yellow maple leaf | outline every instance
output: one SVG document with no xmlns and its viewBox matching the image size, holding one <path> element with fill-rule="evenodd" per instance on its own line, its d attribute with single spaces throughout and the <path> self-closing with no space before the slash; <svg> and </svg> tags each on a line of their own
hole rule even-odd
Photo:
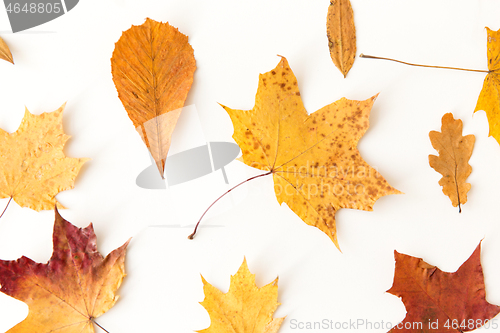
<svg viewBox="0 0 500 333">
<path fill-rule="evenodd" d="M 283 56 L 277 67 L 270 72 L 260 75 L 254 109 L 248 111 L 231 109 L 224 106 L 234 125 L 233 137 L 242 150 L 244 163 L 255 168 L 267 171 L 273 175 L 275 194 L 280 204 L 284 202 L 306 223 L 316 227 L 325 232 L 338 248 L 335 220 L 335 212 L 341 208 L 349 208 L 371 210 L 376 200 L 384 195 L 401 193 L 395 189 L 375 170 L 362 159 L 357 148 L 358 141 L 369 127 L 369 114 L 376 96 L 364 101 L 349 100 L 345 98 L 324 107 L 309 116 L 303 105 L 296 79 L 286 60 Z"/>
<path fill-rule="evenodd" d="M 210 327 L 197 332 L 204 333 L 276 333 L 280 327 L 285 318 L 273 318 L 273 314 L 280 303 L 277 302 L 278 292 L 277 278 L 269 284 L 259 289 L 255 283 L 255 275 L 250 272 L 247 265 L 246 260 L 244 260 L 237 273 L 231 277 L 230 286 L 229 291 L 225 294 L 210 284 L 202 277 L 204 288 L 205 300 L 200 303 L 208 311 L 211 321 Z"/>
<path fill-rule="evenodd" d="M 431 131 L 429 135 L 432 145 L 438 152 L 440 156 L 429 155 L 429 160 L 430 166 L 443 175 L 438 183 L 443 187 L 442 192 L 449 197 L 454 207 L 459 207 L 459 212 L 461 212 L 461 204 L 467 203 L 467 192 L 471 189 L 471 184 L 465 182 L 472 171 L 472 168 L 468 162 L 471 156 L 475 141 L 474 135 L 462 136 L 462 121 L 459 119 L 455 120 L 450 112 L 442 116 L 442 123 L 441 132 Z"/>
<path fill-rule="evenodd" d="M 66 142 L 70 137 L 63 132 L 62 123 L 62 116 L 65 105 L 53 112 L 34 116 L 26 108 L 24 117 L 17 131 L 10 134 L 0 128 L 0 198 L 10 198 L 23 207 L 28 207 L 37 211 L 53 209 L 56 203 L 56 193 L 73 188 L 75 179 L 81 167 L 88 158 L 70 158 L 65 156 L 63 149 Z M 63 208 L 58 202 L 58 208 Z"/>
<path fill-rule="evenodd" d="M 487 27 L 487 48 L 488 66 L 489 72 L 486 76 L 474 112 L 481 110 L 485 110 L 489 125 L 489 136 L 493 136 L 500 144 L 500 77 L 498 73 L 500 70 L 500 30 L 494 32 Z"/>
<path fill-rule="evenodd" d="M 0 291 L 26 303 L 29 307 L 29 313 L 26 319 L 9 330 L 8 333 L 48 333 L 52 332 L 69 333 L 94 333 L 94 327 L 95 319 L 113 307 L 118 299 L 116 293 L 125 275 L 124 266 L 125 254 L 129 241 L 120 247 L 114 250 L 104 258 L 97 250 L 96 239 L 92 224 L 85 228 L 78 228 L 60 216 L 59 212 L 55 208 L 55 220 L 53 234 L 53 255 L 47 264 L 37 263 L 24 256 L 16 260 L 0 260 Z"/>
</svg>

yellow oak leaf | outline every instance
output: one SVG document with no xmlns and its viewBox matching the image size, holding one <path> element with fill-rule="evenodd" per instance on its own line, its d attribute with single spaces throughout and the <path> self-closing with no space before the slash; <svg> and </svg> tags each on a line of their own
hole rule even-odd
<svg viewBox="0 0 500 333">
<path fill-rule="evenodd" d="M 295 77 L 286 60 L 283 56 L 276 69 L 260 75 L 254 109 L 248 111 L 231 109 L 224 106 L 232 120 L 234 128 L 233 137 L 242 150 L 244 163 L 255 168 L 267 171 L 273 175 L 275 193 L 279 203 L 285 202 L 305 223 L 317 227 L 329 236 L 334 243 L 338 247 L 335 219 L 335 212 L 341 208 L 372 210 L 374 202 L 384 195 L 401 193 L 389 185 L 383 177 L 363 160 L 357 148 L 357 143 L 369 127 L 369 114 L 376 96 L 364 101 L 350 100 L 343 98 L 309 115 L 303 105 Z"/>
<path fill-rule="evenodd" d="M 111 308 L 119 298 L 115 294 L 125 276 L 124 267 L 125 253 L 129 241 L 109 254 L 105 258 L 97 251 L 96 238 L 92 224 L 85 228 L 78 228 L 60 216 L 59 212 L 55 208 L 55 219 L 53 235 L 53 255 L 47 264 L 37 263 L 24 256 L 14 261 L 0 260 L 0 291 L 26 303 L 30 309 L 27 318 L 17 325 L 10 329 L 7 333 L 49 333 L 53 332 L 68 333 L 94 333 L 95 318 L 99 317 Z"/>
<path fill-rule="evenodd" d="M 259 289 L 255 283 L 255 275 L 250 272 L 247 265 L 246 260 L 244 260 L 237 273 L 231 277 L 229 291 L 225 294 L 210 284 L 202 277 L 204 288 L 205 299 L 200 304 L 209 312 L 211 323 L 208 328 L 197 332 L 204 333 L 276 333 L 280 327 L 285 318 L 273 318 L 273 314 L 280 303 L 277 302 L 278 292 L 278 278 L 269 284 Z"/>
<path fill-rule="evenodd" d="M 193 48 L 188 42 L 188 37 L 169 24 L 158 22 L 148 18 L 141 26 L 133 26 L 128 30 L 124 32 L 116 44 L 111 60 L 113 80 L 118 91 L 118 95 L 135 127 L 154 159 L 162 178 L 164 178 L 165 161 L 170 147 L 172 134 L 193 81 L 194 72 L 196 68 Z"/>
<path fill-rule="evenodd" d="M 0 59 L 10 62 L 10 63 L 14 64 L 14 61 L 11 52 L 9 48 L 5 42 L 1 37 L 0 39 Z"/>
<path fill-rule="evenodd" d="M 356 35 L 353 12 L 350 0 L 330 0 L 330 5 L 328 9 L 327 22 L 327 35 L 329 43 L 330 55 L 335 65 L 341 72 L 345 78 L 347 74 L 352 67 L 355 59 L 356 49 Z"/>
<path fill-rule="evenodd" d="M 461 204 L 467 203 L 467 192 L 471 189 L 471 184 L 466 183 L 466 179 L 471 174 L 472 168 L 468 163 L 472 153 L 475 141 L 474 135 L 462 136 L 462 121 L 459 119 L 455 120 L 451 113 L 447 113 L 442 118 L 442 123 L 441 132 L 431 131 L 429 135 L 432 145 L 438 152 L 440 156 L 429 155 L 429 160 L 430 166 L 443 175 L 439 183 L 443 188 L 443 193 L 449 197 L 454 207 L 459 207 L 459 212 L 461 212 Z"/>
<path fill-rule="evenodd" d="M 75 179 L 81 167 L 88 159 L 84 158 L 70 158 L 65 156 L 63 149 L 66 142 L 70 137 L 63 132 L 62 117 L 65 104 L 55 111 L 38 115 L 33 115 L 26 108 L 24 117 L 17 131 L 10 134 L 0 128 L 0 198 L 10 198 L 23 207 L 28 207 L 37 211 L 53 209 L 56 203 L 56 193 L 73 188 Z M 59 208 L 64 208 L 61 204 L 57 203 Z"/>
<path fill-rule="evenodd" d="M 500 144 L 500 77 L 499 73 L 500 69 L 500 30 L 494 32 L 487 27 L 487 50 L 488 66 L 489 72 L 486 76 L 474 112 L 481 110 L 485 110 L 489 125 L 489 136 L 493 136 Z"/>
</svg>

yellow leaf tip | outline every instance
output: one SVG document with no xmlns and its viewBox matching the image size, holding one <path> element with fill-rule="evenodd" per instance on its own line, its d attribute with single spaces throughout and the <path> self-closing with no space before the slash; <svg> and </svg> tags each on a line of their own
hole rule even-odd
<svg viewBox="0 0 500 333">
<path fill-rule="evenodd" d="M 280 66 L 283 68 L 284 67 L 289 67 L 288 61 L 287 58 L 278 54 L 279 57 L 281 57 L 281 59 L 277 67 Z"/>
<path fill-rule="evenodd" d="M 334 242 L 335 245 L 338 250 L 342 255 L 343 253 L 338 243 L 339 242 Z"/>
<path fill-rule="evenodd" d="M 276 280 L 273 280 L 272 285 L 273 286 L 278 286 L 279 278 L 279 276 L 274 279 Z"/>
<path fill-rule="evenodd" d="M 247 269 L 248 271 L 248 266 L 247 261 L 245 255 L 242 263 L 241 265 L 242 269 L 243 267 Z"/>
</svg>

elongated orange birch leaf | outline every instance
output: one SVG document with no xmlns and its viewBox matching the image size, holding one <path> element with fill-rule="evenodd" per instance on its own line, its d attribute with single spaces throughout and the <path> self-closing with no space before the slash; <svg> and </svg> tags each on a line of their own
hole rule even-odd
<svg viewBox="0 0 500 333">
<path fill-rule="evenodd" d="M 165 162 L 171 142 L 171 137 L 193 81 L 194 72 L 196 68 L 193 49 L 188 42 L 188 37 L 167 23 L 157 22 L 148 18 L 145 23 L 139 26 L 135 26 L 124 32 L 116 44 L 111 60 L 113 80 L 118 91 L 118 95 L 135 127 L 149 150 L 156 163 L 162 178 L 164 177 Z"/>
</svg>

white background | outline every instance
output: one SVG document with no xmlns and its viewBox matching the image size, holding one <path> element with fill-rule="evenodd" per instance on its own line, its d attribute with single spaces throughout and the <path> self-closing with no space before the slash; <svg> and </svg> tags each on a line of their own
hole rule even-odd
<svg viewBox="0 0 500 333">
<path fill-rule="evenodd" d="M 56 196 L 68 209 L 61 212 L 62 216 L 81 228 L 93 222 L 101 253 L 106 254 L 132 237 L 126 260 L 127 277 L 119 291 L 120 301 L 97 321 L 112 333 L 143 332 L 191 332 L 209 327 L 209 315 L 199 303 L 204 298 L 200 274 L 225 293 L 245 255 L 259 287 L 279 276 L 279 307 L 274 317 L 288 316 L 279 333 L 302 331 L 291 327 L 291 321 L 312 322 L 327 319 L 336 322 L 363 320 L 396 324 L 405 318 L 405 307 L 399 298 L 384 292 L 391 287 L 394 273 L 394 250 L 421 258 L 445 271 L 453 272 L 466 260 L 482 239 L 482 257 L 488 302 L 500 305 L 500 196 L 500 145 L 489 135 L 485 112 L 472 114 L 486 74 L 411 67 L 389 62 L 358 58 L 345 80 L 330 60 L 325 24 L 329 1 L 256 0 L 252 1 L 136 0 L 83 0 L 68 14 L 25 32 L 11 34 L 6 12 L 0 8 L 0 35 L 11 48 L 16 64 L 0 62 L 0 127 L 13 133 L 19 125 L 26 107 L 35 114 L 52 111 L 67 101 L 63 129 L 72 136 L 64 149 L 67 156 L 92 158 L 81 170 L 74 189 Z M 185 121 L 173 137 L 199 137 L 209 141 L 232 141 L 232 123 L 218 102 L 233 108 L 252 109 L 259 75 L 276 67 L 280 54 L 286 57 L 298 80 L 305 107 L 310 113 L 342 97 L 364 100 L 380 92 L 370 117 L 370 128 L 358 144 L 361 155 L 395 187 L 406 194 L 382 197 L 371 212 L 344 209 L 337 213 L 338 237 L 343 253 L 339 252 L 324 233 L 303 223 L 286 205 L 278 206 L 270 177 L 248 183 L 221 201 L 220 209 L 202 223 L 206 225 L 192 242 L 186 239 L 197 219 L 209 204 L 232 185 L 260 172 L 235 161 L 226 166 L 231 185 L 223 184 L 221 171 L 166 190 L 147 190 L 135 186 L 136 176 L 151 163 L 147 151 L 118 98 L 111 76 L 110 56 L 123 30 L 143 23 L 146 17 L 172 24 L 189 37 L 197 63 L 194 82 L 185 105 L 195 105 L 203 133 L 199 133 L 196 122 Z M 487 69 L 485 26 L 500 29 L 500 2 L 483 0 L 353 1 L 358 52 L 426 64 Z M 440 130 L 442 114 L 449 112 L 464 121 L 464 134 L 475 134 L 476 142 L 470 163 L 474 169 L 468 180 L 473 185 L 461 215 L 437 185 L 441 176 L 428 166 L 428 154 L 435 154 L 428 137 L 429 130 Z M 53 211 L 36 212 L 12 203 L 0 221 L 0 259 L 13 260 L 25 255 L 38 262 L 47 262 L 52 252 Z M 2 294 L 0 298 L 0 331 L 6 331 L 27 316 L 27 305 Z M 352 332 L 387 332 L 361 326 Z M 174 141 L 178 149 L 189 149 Z M 2 210 L 8 199 L 1 199 Z"/>
</svg>

